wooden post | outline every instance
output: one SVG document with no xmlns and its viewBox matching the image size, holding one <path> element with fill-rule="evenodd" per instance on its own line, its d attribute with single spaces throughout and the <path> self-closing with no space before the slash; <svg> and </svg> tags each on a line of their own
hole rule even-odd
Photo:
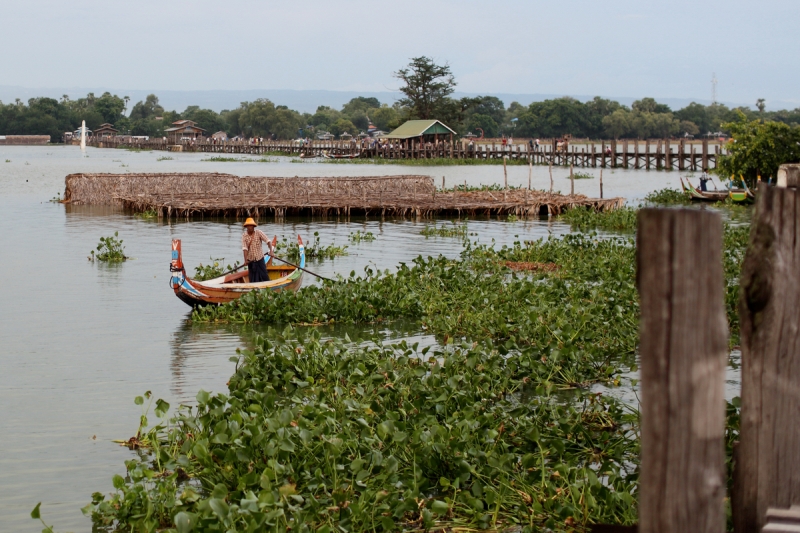
<svg viewBox="0 0 800 533">
<path fill-rule="evenodd" d="M 756 206 L 749 244 L 742 267 L 739 308 L 742 355 L 740 440 L 734 474 L 734 489 L 731 503 L 735 506 L 734 529 L 737 533 L 761 531 L 768 507 L 785 508 L 800 503 L 800 370 L 800 226 L 800 192 L 795 189 L 771 187 L 761 183 L 758 189 Z"/>
<path fill-rule="evenodd" d="M 554 185 L 553 181 L 552 168 L 552 164 L 551 162 L 549 166 L 550 186 L 550 192 L 552 195 L 553 191 L 553 187 Z"/>
<path fill-rule="evenodd" d="M 599 184 L 600 188 L 600 198 L 603 199 L 603 176 L 602 167 L 600 170 Z"/>
<path fill-rule="evenodd" d="M 641 463 L 639 505 L 639 533 L 722 533 L 726 530 L 723 503 L 726 491 L 724 438 L 725 420 L 724 378 L 728 349 L 727 319 L 724 304 L 722 257 L 722 223 L 720 215 L 709 211 L 657 209 L 650 208 L 639 211 L 637 236 L 638 288 L 640 296 L 641 418 Z"/>
<path fill-rule="evenodd" d="M 571 189 L 570 196 L 574 196 L 574 165 L 570 165 L 570 175 Z"/>
<path fill-rule="evenodd" d="M 532 163 L 533 165 L 532 157 L 529 157 L 529 173 L 528 186 L 528 190 L 531 190 L 532 180 Z"/>
<path fill-rule="evenodd" d="M 507 170 L 506 163 L 507 157 L 504 153 L 503 158 L 504 182 L 504 202 L 508 201 L 507 200 L 508 183 L 507 178 Z"/>
</svg>

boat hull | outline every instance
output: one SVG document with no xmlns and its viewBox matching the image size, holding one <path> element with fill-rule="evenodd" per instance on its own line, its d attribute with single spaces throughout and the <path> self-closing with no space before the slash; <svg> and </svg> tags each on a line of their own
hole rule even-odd
<svg viewBox="0 0 800 533">
<path fill-rule="evenodd" d="M 267 265 L 267 270 L 269 281 L 249 284 L 246 271 L 221 276 L 212 280 L 204 281 L 195 280 L 186 276 L 182 261 L 181 243 L 179 239 L 173 240 L 172 246 L 173 250 L 170 268 L 172 275 L 170 284 L 176 296 L 183 302 L 192 307 L 197 307 L 209 305 L 221 305 L 234 301 L 251 292 L 268 290 L 277 292 L 285 290 L 297 291 L 302 285 L 305 262 L 305 254 L 302 239 L 298 236 L 300 257 L 299 268 L 292 266 L 272 266 L 272 258 Z"/>
</svg>

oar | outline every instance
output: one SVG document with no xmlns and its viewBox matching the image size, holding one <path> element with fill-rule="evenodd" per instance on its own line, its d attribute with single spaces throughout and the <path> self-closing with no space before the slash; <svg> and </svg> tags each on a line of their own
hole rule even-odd
<svg viewBox="0 0 800 533">
<path fill-rule="evenodd" d="M 306 269 L 286 260 L 270 254 L 264 254 L 268 257 L 271 257 L 289 265 L 304 271 L 317 277 L 324 280 L 334 282 L 337 281 L 320 275 Z"/>
</svg>

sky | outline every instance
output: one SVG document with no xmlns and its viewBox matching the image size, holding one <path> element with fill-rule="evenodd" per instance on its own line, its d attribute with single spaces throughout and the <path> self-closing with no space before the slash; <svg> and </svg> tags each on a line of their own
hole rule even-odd
<svg viewBox="0 0 800 533">
<path fill-rule="evenodd" d="M 281 2 L 269 0 L 139 0 L 132 2 L 81 0 L 0 0 L 3 34 L 0 57 L 0 85 L 34 88 L 93 87 L 147 91 L 248 90 L 288 89 L 377 92 L 398 90 L 399 83 L 391 74 L 408 63 L 409 58 L 424 55 L 451 66 L 461 93 L 501 93 L 711 99 L 711 77 L 716 73 L 718 100 L 753 105 L 758 98 L 800 108 L 800 44 L 795 27 L 800 18 L 800 0 L 673 0 L 669 2 L 614 0 L 495 0 L 491 2 L 466 0 L 357 0 Z"/>
</svg>

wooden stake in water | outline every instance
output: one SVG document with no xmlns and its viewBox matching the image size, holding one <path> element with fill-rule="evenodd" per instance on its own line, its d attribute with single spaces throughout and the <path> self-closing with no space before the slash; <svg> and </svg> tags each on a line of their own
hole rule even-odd
<svg viewBox="0 0 800 533">
<path fill-rule="evenodd" d="M 442 176 L 442 191 L 446 190 L 445 189 L 445 176 Z"/>
<path fill-rule="evenodd" d="M 551 162 L 549 166 L 550 184 L 550 192 L 552 195 L 553 191 L 553 181 L 552 168 L 552 164 Z"/>
<path fill-rule="evenodd" d="M 574 166 L 572 163 L 570 166 L 570 173 L 571 189 L 570 196 L 574 196 Z"/>
<path fill-rule="evenodd" d="M 528 186 L 528 190 L 531 190 L 532 176 L 532 157 L 529 157 L 529 173 Z"/>
<path fill-rule="evenodd" d="M 603 180 L 602 176 L 603 176 L 602 168 L 601 167 L 600 174 L 599 182 L 600 188 L 600 197 L 602 200 L 603 196 Z"/>
<path fill-rule="evenodd" d="M 507 156 L 504 155 L 503 158 L 504 181 L 504 202 L 508 201 L 507 200 L 508 183 L 507 178 L 507 168 L 506 164 Z"/>
</svg>

